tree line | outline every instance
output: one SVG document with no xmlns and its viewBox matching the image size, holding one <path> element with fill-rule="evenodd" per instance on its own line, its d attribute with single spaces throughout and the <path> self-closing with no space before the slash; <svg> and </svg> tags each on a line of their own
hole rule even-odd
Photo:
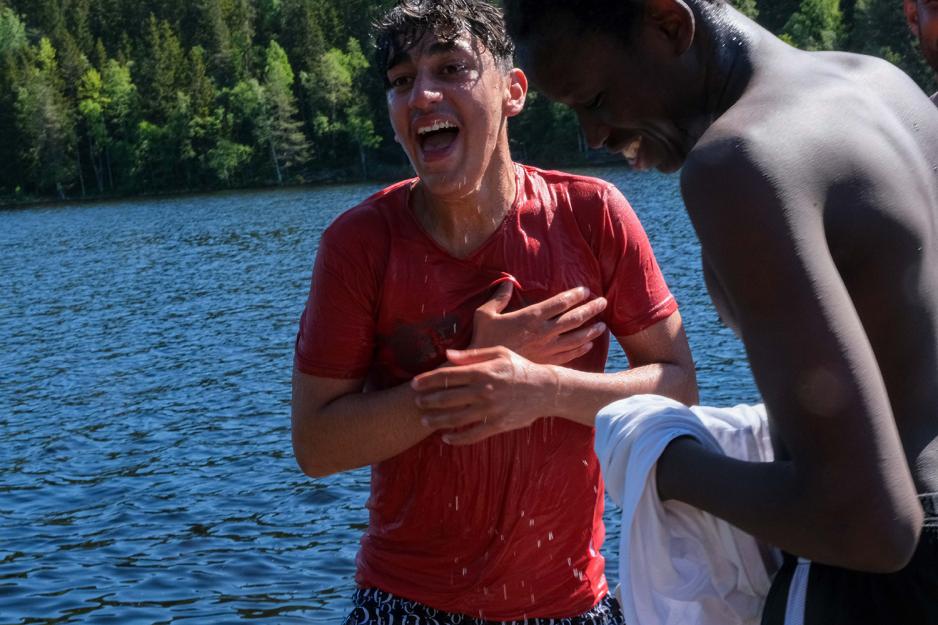
<svg viewBox="0 0 938 625">
<path fill-rule="evenodd" d="M 118 195 L 400 176 L 407 171 L 406 160 L 394 141 L 385 111 L 383 84 L 371 61 L 370 22 L 394 0 L 0 0 L 0 199 L 16 199 Z M 908 35 L 899 0 L 736 0 L 736 6 L 791 43 L 806 49 L 845 49 L 884 57 L 903 68 L 927 90 L 935 89 L 934 79 Z M 571 112 L 532 92 L 526 112 L 512 121 L 512 143 L 516 159 L 543 165 L 582 164 L 590 158 Z"/>
</svg>

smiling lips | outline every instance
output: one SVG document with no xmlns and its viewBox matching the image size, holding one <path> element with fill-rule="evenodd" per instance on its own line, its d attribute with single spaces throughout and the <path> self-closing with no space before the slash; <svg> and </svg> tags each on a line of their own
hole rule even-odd
<svg viewBox="0 0 938 625">
<path fill-rule="evenodd" d="M 419 126 L 416 132 L 425 160 L 435 160 L 446 156 L 453 145 L 460 131 L 454 123 L 443 120 L 436 120 L 431 124 Z"/>
<path fill-rule="evenodd" d="M 633 139 L 621 150 L 621 153 L 633 166 L 638 158 L 642 143 L 643 136 L 639 135 Z"/>
</svg>

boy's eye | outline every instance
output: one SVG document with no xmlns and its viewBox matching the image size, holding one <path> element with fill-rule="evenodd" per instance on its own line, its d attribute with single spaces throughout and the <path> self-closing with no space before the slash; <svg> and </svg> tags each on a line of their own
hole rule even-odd
<svg viewBox="0 0 938 625">
<path fill-rule="evenodd" d="M 604 96 L 604 92 L 600 92 L 588 103 L 584 106 L 588 110 L 596 110 L 600 108 L 603 102 Z"/>
<path fill-rule="evenodd" d="M 390 80 L 390 84 L 392 88 L 400 88 L 405 87 L 411 82 L 411 78 L 408 76 L 398 76 Z"/>
<path fill-rule="evenodd" d="M 443 74 L 454 74 L 459 73 L 465 69 L 465 66 L 461 64 L 448 64 L 443 67 Z"/>
</svg>

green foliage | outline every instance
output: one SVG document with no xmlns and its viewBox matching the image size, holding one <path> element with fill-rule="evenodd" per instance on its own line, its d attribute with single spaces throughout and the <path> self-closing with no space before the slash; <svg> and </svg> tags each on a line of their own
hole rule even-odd
<svg viewBox="0 0 938 625">
<path fill-rule="evenodd" d="M 252 147 L 236 143 L 226 139 L 222 139 L 208 153 L 207 164 L 213 173 L 225 186 L 229 186 L 232 181 L 250 159 L 252 154 Z"/>
<path fill-rule="evenodd" d="M 731 4 L 742 13 L 753 19 L 757 19 L 759 15 L 759 11 L 756 0 L 732 0 Z"/>
<path fill-rule="evenodd" d="M 15 109 L 21 144 L 20 156 L 25 176 L 23 186 L 29 186 L 38 193 L 53 193 L 60 197 L 64 197 L 67 187 L 74 183 L 75 165 L 74 124 L 59 76 L 55 49 L 49 39 L 42 37 L 38 47 L 29 50 L 30 62 L 16 94 Z"/>
<path fill-rule="evenodd" d="M 360 94 L 369 64 L 357 39 L 351 37 L 346 44 L 346 50 L 332 48 L 323 55 L 317 80 L 309 74 L 302 74 L 303 87 L 312 101 L 321 100 L 325 105 L 315 119 L 315 128 L 321 144 L 336 152 L 337 146 L 350 143 L 357 147 L 362 177 L 368 177 L 367 150 L 380 146 L 381 137 L 377 135 L 369 107 Z"/>
<path fill-rule="evenodd" d="M 19 52 L 25 49 L 27 45 L 26 31 L 24 25 L 11 8 L 5 7 L 0 10 L 0 58 L 7 56 L 9 54 Z"/>
<path fill-rule="evenodd" d="M 0 189 L 0 196 L 108 194 L 208 188 L 401 173 L 407 162 L 392 138 L 380 76 L 370 68 L 370 23 L 395 0 L 0 0 Z M 900 66 L 930 92 L 938 88 L 904 22 L 900 0 L 730 0 L 736 8 L 794 44 L 807 49 L 838 48 L 882 56 Z M 512 151 L 519 160 L 551 167 L 587 162 L 588 155 L 573 112 L 531 92 L 525 112 L 511 121 Z"/>
<path fill-rule="evenodd" d="M 837 47 L 843 36 L 843 26 L 839 0 L 803 0 L 799 8 L 786 23 L 782 35 L 791 43 L 797 47 L 807 50 L 831 50 Z"/>
<path fill-rule="evenodd" d="M 264 92 L 264 116 L 260 125 L 261 136 L 268 144 L 272 163 L 278 184 L 282 184 L 289 171 L 305 164 L 309 157 L 309 144 L 302 130 L 302 123 L 297 120 L 297 105 L 292 89 L 294 81 L 294 74 L 285 51 L 273 40 L 268 47 L 266 57 Z"/>
<path fill-rule="evenodd" d="M 551 101 L 535 91 L 531 91 L 528 95 L 525 111 L 519 116 L 511 120 L 510 134 L 513 156 L 521 161 L 536 163 L 547 166 L 556 166 L 570 161 L 570 154 L 585 154 L 585 148 L 576 117 L 571 109 Z"/>
</svg>

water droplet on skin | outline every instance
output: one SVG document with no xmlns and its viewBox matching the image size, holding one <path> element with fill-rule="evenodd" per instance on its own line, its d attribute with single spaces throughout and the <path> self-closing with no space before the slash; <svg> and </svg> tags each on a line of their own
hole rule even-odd
<svg viewBox="0 0 938 625">
<path fill-rule="evenodd" d="M 554 536 L 552 531 L 551 530 L 548 534 L 548 539 L 549 541 L 553 541 L 554 540 Z"/>
<path fill-rule="evenodd" d="M 522 509 L 520 514 L 521 518 L 523 518 L 525 515 L 525 511 L 523 510 Z"/>
<path fill-rule="evenodd" d="M 568 566 L 572 566 L 572 558 L 568 557 L 567 560 L 567 562 Z"/>
<path fill-rule="evenodd" d="M 425 303 L 421 305 L 421 313 L 422 315 L 425 311 Z"/>
<path fill-rule="evenodd" d="M 462 569 L 462 575 L 465 576 L 467 575 L 467 569 L 468 568 L 464 567 Z"/>
<path fill-rule="evenodd" d="M 540 549 L 542 544 L 540 539 L 538 539 L 537 544 L 537 548 Z"/>
<path fill-rule="evenodd" d="M 455 510 L 458 511 L 459 509 L 459 500 L 458 496 L 459 495 L 455 496 Z"/>
<path fill-rule="evenodd" d="M 503 596 L 506 601 L 507 601 L 508 597 L 507 596 L 507 584 L 503 585 Z"/>
</svg>

